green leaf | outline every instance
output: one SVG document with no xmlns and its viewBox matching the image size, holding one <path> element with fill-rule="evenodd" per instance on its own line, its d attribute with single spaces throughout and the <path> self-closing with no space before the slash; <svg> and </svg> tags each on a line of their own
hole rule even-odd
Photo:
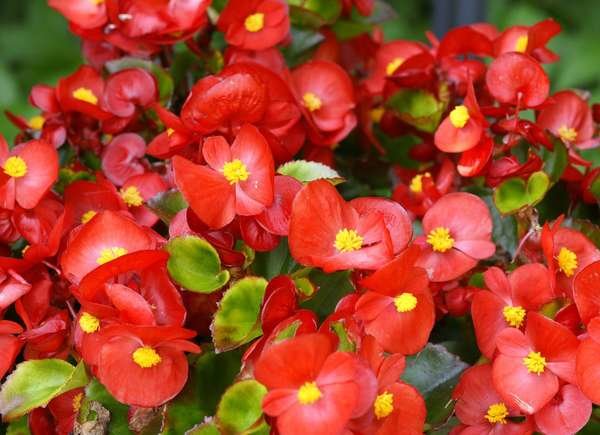
<svg viewBox="0 0 600 435">
<path fill-rule="evenodd" d="M 151 73 L 155 77 L 157 84 L 159 96 L 159 100 L 164 103 L 170 99 L 174 89 L 174 85 L 173 80 L 169 73 L 157 64 L 151 61 L 133 57 L 125 57 L 109 61 L 105 65 L 108 71 L 112 74 L 125 69 L 132 68 L 141 68 Z"/>
<path fill-rule="evenodd" d="M 336 35 L 339 40 L 346 40 L 351 39 L 360 35 L 371 31 L 373 26 L 369 23 L 364 21 L 352 20 L 338 20 L 333 26 L 332 28 Z"/>
<path fill-rule="evenodd" d="M 344 181 L 344 179 L 333 169 L 328 166 L 318 162 L 301 160 L 294 160 L 281 165 L 277 170 L 278 174 L 290 176 L 304 183 L 320 179 L 326 179 L 335 185 Z"/>
<path fill-rule="evenodd" d="M 449 352 L 441 345 L 428 343 L 424 349 L 416 355 L 407 357 L 406 368 L 402 376 L 403 380 L 418 389 L 425 399 L 428 412 L 428 422 L 439 422 L 444 420 L 452 411 L 451 407 L 447 406 L 451 398 L 451 393 L 458 380 L 459 375 L 469 366 Z"/>
<path fill-rule="evenodd" d="M 519 244 L 517 224 L 515 217 L 510 215 L 503 216 L 494 205 L 493 199 L 491 195 L 486 195 L 481 197 L 486 203 L 490 211 L 493 223 L 492 237 L 497 246 L 501 247 L 513 257 Z"/>
<path fill-rule="evenodd" d="M 540 171 L 532 173 L 527 182 L 519 178 L 511 178 L 504 181 L 494 189 L 494 202 L 499 211 L 503 214 L 509 214 L 514 213 L 528 206 L 533 206 L 540 202 L 544 197 L 550 186 L 550 179 L 546 173 Z"/>
<path fill-rule="evenodd" d="M 291 28 L 291 43 L 281 49 L 286 60 L 286 64 L 290 67 L 294 67 L 307 61 L 311 56 L 316 46 L 324 40 L 324 35 L 313 29 L 304 29 L 293 26 Z"/>
<path fill-rule="evenodd" d="M 333 312 L 337 304 L 342 297 L 354 291 L 354 287 L 350 280 L 350 271 L 343 271 L 327 274 L 319 270 L 313 270 L 309 276 L 310 280 L 318 289 L 312 298 L 302 303 L 302 307 L 312 310 L 322 319 L 323 319 Z"/>
<path fill-rule="evenodd" d="M 230 350 L 248 342 L 262 334 L 259 318 L 264 293 L 268 283 L 264 278 L 256 277 L 245 277 L 232 285 L 225 293 L 220 302 L 211 327 L 214 345 L 218 352 Z"/>
<path fill-rule="evenodd" d="M 168 271 L 173 280 L 188 290 L 201 293 L 212 293 L 225 285 L 229 280 L 230 276 L 228 270 L 221 270 L 221 263 L 217 251 L 204 239 L 194 236 L 184 236 L 171 239 L 166 246 L 166 250 L 171 254 L 167 264 Z"/>
<path fill-rule="evenodd" d="M 596 176 L 594 180 L 591 184 L 590 189 L 591 192 L 597 200 L 600 200 L 600 174 Z"/>
<path fill-rule="evenodd" d="M 553 151 L 544 150 L 543 156 L 542 157 L 544 161 L 544 170 L 548 175 L 552 183 L 557 183 L 567 166 L 568 162 L 568 155 L 566 147 L 561 140 L 554 138 L 553 143 L 554 147 Z"/>
<path fill-rule="evenodd" d="M 219 425 L 224 428 L 227 432 L 238 433 L 245 431 L 258 422 L 262 415 L 262 400 L 268 390 L 260 383 L 255 380 L 245 380 L 236 383 L 229 388 L 224 394 L 219 404 L 216 415 Z"/>
<path fill-rule="evenodd" d="M 434 95 L 424 90 L 405 89 L 397 92 L 388 100 L 387 106 L 391 108 L 402 121 L 422 131 L 433 134 L 440 122 L 445 106 L 442 102 L 438 101 Z"/>
<path fill-rule="evenodd" d="M 5 420 L 12 420 L 25 414 L 37 407 L 44 406 L 51 400 L 63 393 L 87 384 L 88 380 L 84 364 L 80 362 L 76 367 L 61 359 L 46 359 L 42 360 L 28 360 L 17 365 L 15 369 L 6 379 L 0 391 L 0 412 Z"/>
<path fill-rule="evenodd" d="M 178 212 L 186 208 L 188 205 L 180 191 L 174 189 L 165 192 L 161 192 L 148 200 L 146 204 L 161 220 L 168 225 Z"/>
<path fill-rule="evenodd" d="M 527 200 L 529 205 L 533 206 L 540 202 L 544 197 L 550 186 L 550 179 L 546 173 L 542 171 L 532 173 L 528 180 L 526 188 L 527 192 Z"/>
<path fill-rule="evenodd" d="M 10 422 L 6 429 L 6 435 L 31 435 L 28 424 L 28 415 L 23 416 Z"/>
<path fill-rule="evenodd" d="M 215 423 L 211 422 L 203 423 L 196 426 L 191 429 L 184 434 L 186 435 L 222 435 Z"/>
<path fill-rule="evenodd" d="M 109 433 L 112 435 L 128 435 L 132 434 L 128 426 L 128 413 L 129 407 L 120 403 L 115 399 L 111 395 L 102 384 L 95 379 L 93 379 L 85 388 L 86 402 L 94 401 L 99 403 L 110 412 L 110 420 L 108 426 Z M 82 411 L 84 407 L 84 404 L 82 404 Z M 82 417 L 80 411 L 80 418 Z"/>
<path fill-rule="evenodd" d="M 349 352 L 355 352 L 356 348 L 356 344 L 351 339 L 346 328 L 343 320 L 338 320 L 340 321 L 335 321 L 330 324 L 330 328 L 337 336 L 339 340 L 338 351 Z"/>
<path fill-rule="evenodd" d="M 340 0 L 287 0 L 290 7 L 290 15 L 292 23 L 296 25 L 317 28 L 321 27 L 327 24 L 333 24 L 341 14 L 342 6 Z"/>
</svg>

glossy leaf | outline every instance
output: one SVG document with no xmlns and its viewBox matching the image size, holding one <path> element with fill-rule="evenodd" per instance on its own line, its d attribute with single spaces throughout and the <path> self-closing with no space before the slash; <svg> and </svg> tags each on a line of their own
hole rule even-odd
<svg viewBox="0 0 600 435">
<path fill-rule="evenodd" d="M 146 204 L 161 220 L 167 224 L 173 219 L 178 212 L 186 208 L 188 205 L 183 196 L 179 191 L 173 190 L 161 192 L 156 195 L 147 201 Z"/>
<path fill-rule="evenodd" d="M 278 174 L 290 176 L 304 183 L 320 179 L 326 179 L 335 185 L 344 181 L 344 179 L 333 169 L 328 166 L 318 162 L 302 160 L 294 160 L 281 165 L 277 170 Z"/>
<path fill-rule="evenodd" d="M 229 279 L 229 272 L 226 270 L 221 270 L 221 264 L 217 251 L 204 239 L 194 236 L 185 236 L 171 239 L 166 246 L 166 250 L 170 253 L 170 257 L 168 261 L 167 266 L 170 276 L 179 284 L 186 289 L 191 291 L 203 293 L 212 293 L 225 285 Z"/>
<path fill-rule="evenodd" d="M 264 278 L 254 277 L 246 277 L 234 283 L 225 293 L 220 302 L 211 327 L 213 335 L 213 340 L 216 350 L 220 352 L 232 349 L 244 344 L 261 335 L 262 332 L 259 319 L 260 310 L 267 282 Z"/>
<path fill-rule="evenodd" d="M 235 383 L 224 394 L 219 404 L 216 416 L 220 426 L 228 432 L 239 433 L 245 431 L 256 423 L 262 417 L 262 399 L 266 395 L 267 391 L 266 387 L 254 380 L 246 380 Z"/>
<path fill-rule="evenodd" d="M 392 108 L 399 118 L 406 123 L 422 131 L 430 133 L 434 132 L 439 124 L 442 115 L 444 110 L 444 104 L 436 99 L 434 95 L 426 91 L 420 90 L 405 89 L 397 92 L 391 97 L 387 104 Z"/>
</svg>

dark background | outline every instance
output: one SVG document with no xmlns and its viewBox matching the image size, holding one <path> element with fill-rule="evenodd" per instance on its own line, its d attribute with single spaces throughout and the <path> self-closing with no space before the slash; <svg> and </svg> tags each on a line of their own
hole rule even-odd
<svg viewBox="0 0 600 435">
<path fill-rule="evenodd" d="M 491 22 L 500 28 L 515 24 L 532 24 L 547 17 L 553 17 L 563 25 L 563 33 L 554 39 L 549 46 L 563 57 L 559 63 L 547 66 L 552 79 L 553 90 L 571 87 L 586 89 L 592 93 L 592 102 L 600 100 L 600 8 L 597 0 L 386 0 L 398 13 L 398 18 L 383 25 L 387 39 L 407 38 L 425 41 L 424 32 L 432 28 L 439 36 L 450 26 L 484 20 Z M 58 78 L 73 71 L 81 61 L 78 40 L 69 33 L 66 22 L 59 14 L 49 8 L 45 0 L 0 0 L 0 111 L 9 110 L 29 117 L 36 113 L 26 102 L 29 88 L 36 83 L 55 84 Z M 4 117 L 0 115 L 0 131 L 10 139 L 16 131 Z"/>
</svg>

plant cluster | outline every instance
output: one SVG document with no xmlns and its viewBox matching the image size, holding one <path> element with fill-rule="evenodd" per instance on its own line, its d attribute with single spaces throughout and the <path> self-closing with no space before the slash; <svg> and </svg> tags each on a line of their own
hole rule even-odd
<svg viewBox="0 0 600 435">
<path fill-rule="evenodd" d="M 40 84 L 32 88 L 29 101 L 40 113 L 31 119 L 7 113 L 20 132 L 11 146 L 0 137 L 0 379 L 0 411 L 10 433 L 53 434 L 242 434 L 387 435 L 431 433 L 474 434 L 568 434 L 599 429 L 593 406 L 600 403 L 600 260 L 598 136 L 599 109 L 581 89 L 552 92 L 544 64 L 559 60 L 546 44 L 561 31 L 554 19 L 500 30 L 484 22 L 453 29 L 440 39 L 427 33 L 429 44 L 404 40 L 384 41 L 378 24 L 391 13 L 383 2 L 363 0 L 47 0 L 82 40 L 84 65 L 52 86 Z"/>
</svg>

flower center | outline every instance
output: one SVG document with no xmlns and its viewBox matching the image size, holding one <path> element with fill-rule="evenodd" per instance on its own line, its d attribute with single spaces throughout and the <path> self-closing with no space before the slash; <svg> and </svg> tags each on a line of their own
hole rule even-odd
<svg viewBox="0 0 600 435">
<path fill-rule="evenodd" d="M 90 313 L 84 312 L 81 316 L 78 323 L 81 328 L 84 332 L 89 334 L 96 332 L 100 329 L 100 320 L 96 317 Z"/>
<path fill-rule="evenodd" d="M 264 13 L 255 13 L 246 17 L 244 24 L 245 29 L 250 32 L 258 32 L 264 28 Z"/>
<path fill-rule="evenodd" d="M 573 128 L 563 125 L 558 129 L 558 133 L 561 138 L 565 141 L 568 142 L 572 142 L 576 140 L 577 136 L 577 131 Z"/>
<path fill-rule="evenodd" d="M 344 229 L 339 230 L 336 236 L 334 244 L 335 248 L 340 252 L 350 252 L 355 251 L 361 249 L 363 241 L 363 237 L 358 234 L 356 230 L 352 229 L 348 229 L 344 228 Z"/>
<path fill-rule="evenodd" d="M 371 108 L 370 115 L 371 121 L 376 124 L 380 123 L 385 111 L 384 107 L 379 106 L 381 107 L 376 107 L 372 109 Z"/>
<path fill-rule="evenodd" d="M 490 405 L 484 418 L 490 423 L 496 423 L 505 424 L 507 423 L 506 418 L 509 415 L 507 407 L 504 403 L 500 402 L 495 404 Z"/>
<path fill-rule="evenodd" d="M 432 246 L 433 251 L 442 253 L 447 251 L 451 249 L 454 245 L 454 239 L 450 235 L 449 229 L 444 227 L 438 227 L 430 231 L 425 241 Z"/>
<path fill-rule="evenodd" d="M 3 166 L 4 173 L 11 177 L 15 178 L 19 178 L 25 176 L 27 172 L 28 168 L 26 162 L 21 157 L 17 156 L 10 156 L 5 162 Z"/>
<path fill-rule="evenodd" d="M 303 405 L 310 405 L 318 401 L 322 396 L 322 394 L 315 382 L 307 382 L 302 385 L 298 391 L 297 396 L 299 402 Z"/>
<path fill-rule="evenodd" d="M 506 323 L 512 327 L 518 328 L 522 326 L 526 313 L 526 310 L 520 306 L 505 306 L 503 309 L 503 313 Z"/>
<path fill-rule="evenodd" d="M 84 224 L 90 221 L 97 213 L 97 212 L 93 210 L 89 210 L 83 214 L 81 218 L 81 223 Z"/>
<path fill-rule="evenodd" d="M 133 361 L 139 366 L 143 368 L 150 368 L 159 364 L 162 360 L 159 354 L 152 348 L 148 346 L 142 346 L 137 349 L 133 352 L 132 357 Z"/>
<path fill-rule="evenodd" d="M 235 159 L 231 161 L 226 163 L 225 163 L 221 171 L 226 179 L 230 184 L 235 184 L 241 181 L 246 181 L 249 177 L 250 173 L 248 171 L 246 166 L 240 159 Z"/>
<path fill-rule="evenodd" d="M 467 107 L 463 105 L 458 105 L 451 111 L 449 116 L 452 125 L 456 128 L 463 128 L 466 124 L 470 118 L 469 112 Z"/>
<path fill-rule="evenodd" d="M 28 121 L 28 125 L 31 129 L 36 130 L 41 130 L 45 122 L 45 118 L 42 116 L 38 115 L 31 117 Z"/>
<path fill-rule="evenodd" d="M 390 76 L 393 75 L 396 70 L 403 64 L 404 60 L 405 59 L 397 57 L 390 62 L 389 62 L 386 67 L 386 75 Z"/>
<path fill-rule="evenodd" d="M 108 247 L 110 248 L 105 248 L 101 251 L 99 256 L 96 261 L 99 265 L 102 265 L 128 253 L 128 251 L 122 247 Z"/>
<path fill-rule="evenodd" d="M 75 99 L 86 102 L 93 105 L 97 105 L 98 101 L 98 98 L 89 88 L 81 87 L 73 91 L 72 95 Z"/>
<path fill-rule="evenodd" d="M 171 137 L 175 131 L 173 128 L 167 128 L 166 131 L 168 137 Z"/>
<path fill-rule="evenodd" d="M 578 266 L 578 262 L 577 255 L 572 251 L 565 247 L 561 247 L 557 258 L 559 269 L 568 277 L 573 276 Z"/>
<path fill-rule="evenodd" d="M 527 356 L 528 357 L 523 358 L 523 363 L 527 369 L 529 373 L 534 373 L 538 375 L 544 372 L 546 365 L 546 359 L 539 352 L 535 352 L 531 351 Z"/>
<path fill-rule="evenodd" d="M 528 37 L 527 35 L 523 35 L 519 37 L 518 38 L 515 44 L 515 51 L 518 52 L 523 53 L 526 51 L 528 44 Z"/>
<path fill-rule="evenodd" d="M 303 95 L 303 105 L 311 112 L 318 110 L 322 107 L 322 102 L 320 98 L 315 94 L 311 92 L 308 92 Z"/>
<path fill-rule="evenodd" d="M 417 305 L 418 301 L 416 297 L 412 293 L 404 292 L 394 298 L 394 304 L 396 308 L 399 313 L 409 312 L 415 309 Z"/>
<path fill-rule="evenodd" d="M 386 391 L 383 393 L 378 395 L 375 400 L 374 405 L 374 413 L 377 419 L 381 419 L 386 417 L 390 415 L 394 410 L 393 403 L 393 394 Z"/>
<path fill-rule="evenodd" d="M 91 3 L 97 6 L 102 4 L 106 1 L 104 0 L 90 0 Z"/>
<path fill-rule="evenodd" d="M 73 397 L 72 402 L 72 407 L 74 412 L 77 413 L 78 413 L 81 407 L 83 397 L 83 393 L 80 392 Z"/>
<path fill-rule="evenodd" d="M 423 177 L 431 177 L 430 173 L 427 172 L 423 174 L 418 174 L 412 178 L 410 183 L 409 188 L 413 193 L 422 193 L 423 189 L 422 180 L 423 182 Z"/>
<path fill-rule="evenodd" d="M 124 202 L 129 206 L 137 207 L 143 205 L 143 199 L 137 187 L 133 186 L 128 186 L 127 188 L 123 188 L 120 190 L 120 194 Z"/>
</svg>

